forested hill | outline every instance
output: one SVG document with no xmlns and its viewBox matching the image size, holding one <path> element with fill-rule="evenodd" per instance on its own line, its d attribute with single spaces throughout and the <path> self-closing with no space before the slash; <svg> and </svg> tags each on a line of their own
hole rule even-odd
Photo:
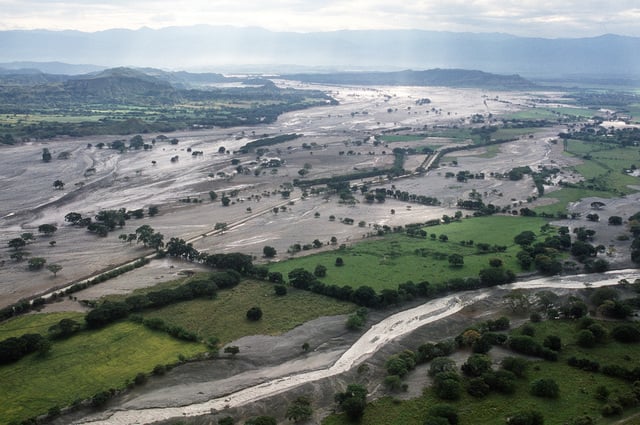
<svg viewBox="0 0 640 425">
<path fill-rule="evenodd" d="M 18 140 L 27 140 L 31 138 L 49 138 L 61 135 L 82 136 L 101 134 L 129 134 L 145 132 L 166 132 L 189 128 L 226 127 L 274 122 L 281 113 L 337 102 L 322 91 L 279 88 L 270 80 L 253 78 L 245 79 L 227 78 L 219 74 L 168 73 L 160 70 L 121 68 L 114 68 L 94 73 L 72 76 L 55 76 L 31 70 L 16 70 L 9 72 L 0 72 L 0 124 L 4 132 L 0 140 L 0 144 L 11 144 Z"/>
<path fill-rule="evenodd" d="M 474 70 L 452 69 L 432 69 L 430 70 L 418 71 L 408 70 L 396 72 L 360 72 L 313 74 L 299 74 L 283 75 L 281 78 L 312 83 L 331 84 L 369 85 L 443 86 L 445 87 L 494 88 L 509 90 L 534 89 L 536 85 L 518 75 L 500 75 Z"/>
</svg>

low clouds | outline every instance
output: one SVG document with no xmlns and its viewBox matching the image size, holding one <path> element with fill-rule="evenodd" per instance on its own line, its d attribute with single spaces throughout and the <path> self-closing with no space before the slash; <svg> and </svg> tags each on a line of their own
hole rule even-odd
<svg viewBox="0 0 640 425">
<path fill-rule="evenodd" d="M 202 24 L 263 27 L 271 30 L 305 32 L 347 29 L 417 29 L 443 31 L 497 32 L 548 38 L 597 36 L 606 33 L 640 36 L 640 10 L 637 0 L 618 0 L 614 2 L 591 0 L 574 1 L 516 0 L 417 0 L 404 2 L 384 0 L 262 0 L 258 2 L 239 2 L 235 0 L 192 0 L 188 1 L 148 0 L 114 0 L 110 1 L 76 0 L 53 1 L 45 0 L 0 0 L 0 30 L 19 29 L 73 29 L 90 32 L 114 28 L 127 28 L 181 26 Z"/>
</svg>

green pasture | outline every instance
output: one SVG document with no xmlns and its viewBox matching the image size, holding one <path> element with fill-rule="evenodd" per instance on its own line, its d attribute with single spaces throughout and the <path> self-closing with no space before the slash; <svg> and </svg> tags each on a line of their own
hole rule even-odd
<svg viewBox="0 0 640 425">
<path fill-rule="evenodd" d="M 84 324 L 84 314 L 75 312 L 56 312 L 58 313 L 38 314 L 29 314 L 18 316 L 7 321 L 0 323 L 0 341 L 12 337 L 17 337 L 31 333 L 37 333 L 46 336 L 49 328 L 57 323 L 61 320 L 66 318 L 75 320 Z"/>
<path fill-rule="evenodd" d="M 565 188 L 545 194 L 545 198 L 553 198 L 559 201 L 551 205 L 536 208 L 535 211 L 539 213 L 544 212 L 548 213 L 565 212 L 568 204 L 587 197 L 595 197 L 610 198 L 635 192 L 628 186 L 640 184 L 640 179 L 623 173 L 623 169 L 628 169 L 632 165 L 640 166 L 640 153 L 637 148 L 633 147 L 622 148 L 603 143 L 590 143 L 574 140 L 568 140 L 567 155 L 573 155 L 582 159 L 583 163 L 574 167 L 575 172 L 581 175 L 585 180 L 579 187 Z M 589 155 L 590 159 L 585 158 Z"/>
<path fill-rule="evenodd" d="M 5 424 L 26 419 L 35 415 L 47 413 L 48 409 L 55 406 L 71 405 L 74 401 L 89 398 L 96 393 L 114 388 L 122 388 L 140 372 L 149 373 L 156 364 L 177 363 L 180 354 L 188 358 L 205 351 L 207 347 L 197 343 L 188 343 L 177 340 L 164 333 L 151 331 L 139 324 L 123 321 L 97 331 L 83 332 L 66 340 L 53 342 L 51 350 L 43 357 L 38 354 L 31 354 L 13 364 L 0 366 L 0 424 Z M 42 318 L 42 322 L 48 322 L 48 318 Z"/>
<path fill-rule="evenodd" d="M 381 138 L 384 143 L 406 142 L 423 141 L 426 137 L 426 135 L 383 135 Z"/>
<path fill-rule="evenodd" d="M 385 397 L 368 404 L 361 422 L 370 425 L 394 425 L 400 423 L 408 425 L 423 425 L 429 408 L 437 403 L 454 405 L 459 415 L 459 425 L 485 425 L 506 424 L 506 418 L 520 411 L 532 409 L 540 411 L 544 417 L 545 424 L 566 424 L 573 418 L 588 415 L 595 419 L 597 424 L 607 424 L 620 423 L 620 415 L 605 419 L 599 414 L 604 402 L 595 399 L 595 389 L 602 385 L 610 390 L 612 398 L 633 391 L 631 383 L 602 374 L 583 371 L 567 366 L 567 359 L 572 356 L 598 361 L 602 365 L 618 365 L 628 368 L 633 368 L 637 366 L 636 360 L 640 354 L 640 344 L 622 344 L 612 342 L 589 349 L 581 348 L 575 345 L 577 330 L 575 321 L 547 321 L 540 323 L 532 324 L 536 331 L 534 338 L 540 342 L 548 335 L 555 335 L 561 338 L 563 345 L 558 361 L 554 362 L 539 360 L 531 361 L 525 377 L 517 380 L 517 388 L 514 394 L 508 395 L 493 393 L 484 398 L 475 398 L 464 392 L 458 401 L 448 402 L 438 399 L 431 389 L 425 389 L 423 395 L 414 399 L 402 400 L 391 397 Z M 560 387 L 560 396 L 557 400 L 535 397 L 529 394 L 530 382 L 540 378 L 553 378 Z M 330 416 L 323 421 L 323 425 L 346 425 L 350 423 L 343 414 Z M 617 323 L 598 322 L 610 329 Z M 634 414 L 638 409 L 625 409 L 625 414 Z M 427 373 L 423 370 L 411 373 Z M 518 329 L 512 332 L 518 334 Z"/>
<path fill-rule="evenodd" d="M 144 318 L 159 318 L 172 325 L 176 325 L 193 332 L 205 339 L 215 336 L 224 344 L 246 335 L 274 335 L 281 334 L 317 317 L 352 313 L 356 306 L 350 303 L 338 301 L 334 299 L 289 287 L 286 295 L 277 297 L 274 293 L 274 284 L 254 281 L 244 281 L 233 289 L 219 291 L 217 296 L 214 300 L 199 299 L 172 305 L 144 314 Z M 262 320 L 255 322 L 246 320 L 246 311 L 254 306 L 259 306 L 263 312 Z"/>
<path fill-rule="evenodd" d="M 524 127 L 526 128 L 499 128 L 496 132 L 492 134 L 492 139 L 499 140 L 508 140 L 521 137 L 523 136 L 527 136 L 536 132 L 540 131 L 540 127 L 534 127 L 530 128 Z"/>
<path fill-rule="evenodd" d="M 637 148 L 631 147 L 623 148 L 611 147 L 607 145 L 583 142 L 574 140 L 569 140 L 567 151 L 582 158 L 585 155 L 590 155 L 591 159 L 585 159 L 584 163 L 575 167 L 576 171 L 580 173 L 589 184 L 589 180 L 605 186 L 616 194 L 628 194 L 634 191 L 627 186 L 632 185 L 636 185 L 640 183 L 640 179 L 623 173 L 623 170 L 627 169 L 632 165 L 640 166 L 640 153 Z"/>
<path fill-rule="evenodd" d="M 554 120 L 558 119 L 558 114 L 551 110 L 544 108 L 529 108 L 521 111 L 510 113 L 504 115 L 500 115 L 500 118 L 507 120 L 524 120 L 522 121 L 531 120 Z"/>
<path fill-rule="evenodd" d="M 437 234 L 434 241 L 428 235 L 426 239 L 409 237 L 403 234 L 392 234 L 379 239 L 364 241 L 347 248 L 288 260 L 271 264 L 268 270 L 280 272 L 286 277 L 292 269 L 303 268 L 312 272 L 319 263 L 327 268 L 327 276 L 321 279 L 325 284 L 346 285 L 356 288 L 363 285 L 370 286 L 378 291 L 382 289 L 395 289 L 397 285 L 410 280 L 414 282 L 427 281 L 433 284 L 440 284 L 452 278 L 469 277 L 477 277 L 480 270 L 489 267 L 488 263 L 491 258 L 499 258 L 503 261 L 504 267 L 517 273 L 521 271 L 516 258 L 519 247 L 513 243 L 513 237 L 525 230 L 530 230 L 538 234 L 546 221 L 538 218 L 499 216 L 464 219 L 459 222 L 424 228 L 428 234 Z M 507 251 L 500 253 L 479 254 L 476 244 L 483 242 L 491 245 L 508 246 Z M 447 256 L 454 253 L 464 255 L 464 267 L 450 267 Z M 340 267 L 335 266 L 336 257 L 341 257 L 345 264 Z M 443 234 L 448 237 L 448 242 L 441 242 L 438 237 Z M 459 242 L 473 240 L 474 246 L 463 245 Z"/>
</svg>

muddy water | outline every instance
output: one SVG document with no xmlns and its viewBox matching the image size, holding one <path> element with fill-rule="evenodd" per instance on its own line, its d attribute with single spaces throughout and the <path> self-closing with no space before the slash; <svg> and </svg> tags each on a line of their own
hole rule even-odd
<svg viewBox="0 0 640 425">
<path fill-rule="evenodd" d="M 491 296 L 497 290 L 491 288 L 457 294 L 430 301 L 417 307 L 391 315 L 372 327 L 361 337 L 331 366 L 320 369 L 282 376 L 260 384 L 246 388 L 223 397 L 212 399 L 205 402 L 176 407 L 162 407 L 134 410 L 127 410 L 103 413 L 100 417 L 87 418 L 77 423 L 98 425 L 143 424 L 179 417 L 206 415 L 212 412 L 240 406 L 284 392 L 300 385 L 344 373 L 367 359 L 387 343 L 428 324 L 447 317 L 467 306 Z M 622 279 L 633 281 L 640 276 L 639 270 L 629 269 L 602 274 L 544 278 L 502 286 L 499 290 L 518 289 L 536 289 L 547 288 L 580 289 L 587 286 L 596 287 L 616 284 Z"/>
</svg>

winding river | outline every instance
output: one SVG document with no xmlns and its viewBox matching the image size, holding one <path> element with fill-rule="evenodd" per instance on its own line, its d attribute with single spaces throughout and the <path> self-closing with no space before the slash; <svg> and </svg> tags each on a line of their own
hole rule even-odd
<svg viewBox="0 0 640 425">
<path fill-rule="evenodd" d="M 494 287 L 479 290 L 459 293 L 432 300 L 414 308 L 389 316 L 373 326 L 364 334 L 332 365 L 322 369 L 298 373 L 278 378 L 234 392 L 223 397 L 212 399 L 205 402 L 176 407 L 165 407 L 109 412 L 103 412 L 100 418 L 86 418 L 75 424 L 119 425 L 146 424 L 173 418 L 205 415 L 212 412 L 240 406 L 287 391 L 300 385 L 341 374 L 362 363 L 387 343 L 419 328 L 458 312 L 463 308 L 488 297 L 494 292 Z M 635 269 L 627 269 L 598 274 L 543 278 L 497 287 L 504 290 L 517 289 L 536 289 L 549 288 L 576 289 L 614 285 L 622 279 L 626 279 L 631 282 L 640 277 L 640 271 Z"/>
</svg>

